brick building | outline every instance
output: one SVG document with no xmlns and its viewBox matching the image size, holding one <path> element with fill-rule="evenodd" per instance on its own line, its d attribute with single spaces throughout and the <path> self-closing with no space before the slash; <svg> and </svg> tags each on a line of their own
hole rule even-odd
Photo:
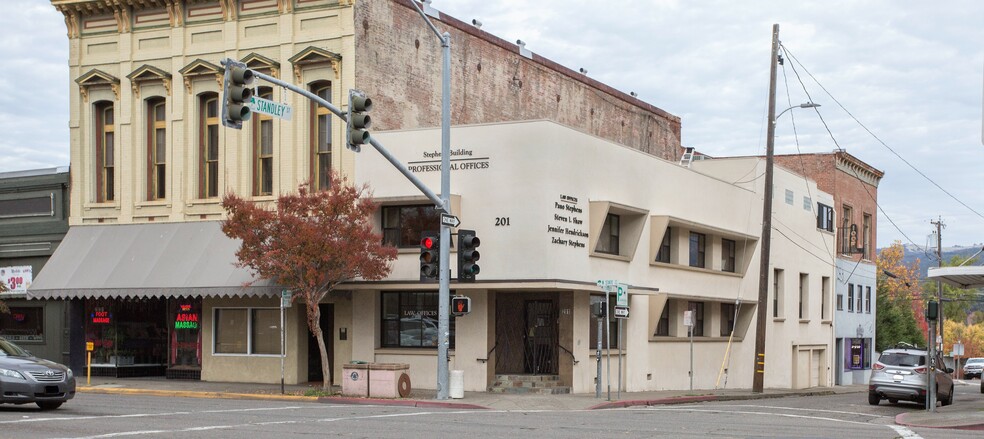
<svg viewBox="0 0 984 439">
<path fill-rule="evenodd" d="M 776 163 L 816 181 L 818 188 L 834 195 L 834 205 L 820 208 L 829 208 L 836 230 L 836 297 L 835 301 L 836 365 L 835 384 L 849 385 L 868 382 L 874 348 L 876 315 L 877 273 L 876 261 L 877 203 L 877 188 L 884 173 L 843 150 L 830 153 L 779 155 L 775 157 Z M 818 212 L 821 218 L 826 218 L 826 213 Z"/>
</svg>

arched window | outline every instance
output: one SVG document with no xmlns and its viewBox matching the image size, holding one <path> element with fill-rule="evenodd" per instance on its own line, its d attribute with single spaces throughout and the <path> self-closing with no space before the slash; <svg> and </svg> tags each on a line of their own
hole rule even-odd
<svg viewBox="0 0 984 439">
<path fill-rule="evenodd" d="M 114 172 L 115 144 L 114 105 L 110 102 L 99 102 L 94 105 L 95 121 L 95 139 L 96 175 L 95 182 L 97 202 L 108 202 L 115 200 L 115 190 L 114 185 L 115 177 Z"/>
<path fill-rule="evenodd" d="M 328 190 L 331 168 L 332 135 L 331 124 L 331 115 L 328 109 L 312 101 L 311 108 L 310 134 L 311 148 L 311 176 L 312 190 Z M 318 82 L 311 85 L 311 91 L 330 103 L 332 99 L 331 82 Z"/>
<path fill-rule="evenodd" d="M 273 119 L 270 115 L 255 113 L 253 117 L 253 149 L 254 153 L 253 172 L 253 195 L 271 195 L 273 191 Z M 259 87 L 257 94 L 260 98 L 272 100 L 272 87 Z"/>
<path fill-rule="evenodd" d="M 205 93 L 199 96 L 199 198 L 211 198 L 218 197 L 219 159 L 219 105 L 217 93 Z"/>
<path fill-rule="evenodd" d="M 156 97 L 147 100 L 146 108 L 147 112 L 147 176 L 147 194 L 148 200 L 166 199 L 166 157 L 167 153 L 166 140 L 166 107 L 164 98 Z"/>
</svg>

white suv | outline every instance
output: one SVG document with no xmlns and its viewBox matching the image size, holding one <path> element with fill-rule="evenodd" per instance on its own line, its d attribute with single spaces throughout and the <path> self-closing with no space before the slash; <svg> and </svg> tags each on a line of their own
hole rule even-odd
<svg viewBox="0 0 984 439">
<path fill-rule="evenodd" d="M 869 393 L 868 400 L 870 405 L 878 405 L 881 399 L 887 399 L 891 404 L 903 400 L 925 403 L 927 397 L 928 379 L 928 373 L 934 373 L 937 399 L 945 406 L 952 404 L 954 391 L 953 381 L 949 374 L 954 370 L 945 366 L 941 357 L 937 356 L 935 363 L 938 368 L 931 367 L 927 360 L 928 356 L 926 349 L 906 345 L 885 350 L 873 366 L 871 378 L 869 382 Z"/>
<path fill-rule="evenodd" d="M 980 378 L 982 377 L 982 369 L 984 369 L 984 358 L 969 358 L 966 363 L 963 367 L 963 373 L 965 378 L 971 378 L 971 379 L 975 377 Z"/>
</svg>

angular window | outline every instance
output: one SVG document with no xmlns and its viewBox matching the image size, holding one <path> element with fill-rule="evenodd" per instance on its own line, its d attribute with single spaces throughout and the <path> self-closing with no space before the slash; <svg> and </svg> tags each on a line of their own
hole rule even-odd
<svg viewBox="0 0 984 439">
<path fill-rule="evenodd" d="M 381 347 L 411 348 L 436 348 L 438 344 L 438 308 L 439 294 L 435 292 L 382 292 L 381 297 Z M 450 338 L 450 349 L 455 347 L 455 320 L 452 316 L 449 320 Z"/>
<path fill-rule="evenodd" d="M 273 119 L 270 115 L 255 113 L 253 123 L 253 149 L 255 159 L 253 165 L 253 194 L 256 196 L 271 195 L 273 182 Z M 258 96 L 264 99 L 272 100 L 272 87 L 259 87 Z"/>
<path fill-rule="evenodd" d="M 672 228 L 668 227 L 665 232 L 658 252 L 656 258 L 656 262 L 670 263 L 671 243 Z"/>
<path fill-rule="evenodd" d="M 596 249 L 597 252 L 615 255 L 619 255 L 619 242 L 620 216 L 609 213 L 602 228 Z"/>
<path fill-rule="evenodd" d="M 704 336 L 704 302 L 688 302 L 688 310 L 692 312 L 693 326 L 692 332 L 693 336 Z"/>
<path fill-rule="evenodd" d="M 115 139 L 114 108 L 112 104 L 103 102 L 95 104 L 96 160 L 96 202 L 107 202 L 115 200 L 115 190 L 114 186 L 115 176 Z"/>
<path fill-rule="evenodd" d="M 332 156 L 332 141 L 331 116 L 328 109 L 313 102 L 311 106 L 310 134 L 311 150 L 311 177 L 312 185 L 315 190 L 325 190 L 329 188 Z M 331 102 L 332 90 L 331 83 L 323 82 L 311 85 L 311 91 L 326 101 Z"/>
<path fill-rule="evenodd" d="M 411 248 L 416 247 L 420 244 L 422 233 L 428 231 L 438 231 L 440 226 L 440 213 L 431 205 L 412 205 L 408 206 L 382 206 L 382 217 L 383 243 L 401 248 Z"/>
<path fill-rule="evenodd" d="M 669 314 L 670 302 L 668 299 L 664 306 L 654 334 L 654 336 L 669 336 Z"/>
<path fill-rule="evenodd" d="M 722 239 L 722 262 L 721 260 L 722 271 L 735 273 L 736 269 L 736 241 L 727 239 Z"/>
<path fill-rule="evenodd" d="M 689 245 L 689 265 L 692 267 L 696 267 L 705 268 L 705 255 L 706 235 L 694 232 L 690 232 Z"/>
<path fill-rule="evenodd" d="M 214 93 L 207 93 L 200 96 L 199 103 L 200 118 L 199 123 L 199 198 L 211 198 L 218 197 L 219 161 L 219 118 L 218 95 Z"/>
<path fill-rule="evenodd" d="M 167 153 L 166 106 L 163 98 L 155 98 L 147 101 L 147 137 L 148 177 L 147 200 L 158 200 L 166 198 L 166 161 Z"/>
<path fill-rule="evenodd" d="M 618 332 L 618 319 L 614 318 L 602 319 L 608 321 L 608 328 L 606 328 L 608 338 L 608 345 L 603 344 L 603 348 L 610 348 L 615 349 L 619 347 Z M 588 327 L 592 329 L 589 332 L 589 346 L 593 349 L 597 347 L 598 339 L 597 328 L 598 322 L 598 318 L 593 315 L 589 315 L 589 323 Z M 595 303 L 601 303 L 604 307 L 605 297 L 601 295 L 590 295 L 590 306 L 594 306 Z M 607 315 L 610 316 L 614 315 L 615 305 L 614 296 L 609 301 Z M 601 342 L 604 343 L 604 338 Z"/>
<path fill-rule="evenodd" d="M 730 336 L 734 329 L 735 323 L 736 305 L 732 303 L 721 303 L 721 325 L 720 336 Z"/>
<path fill-rule="evenodd" d="M 834 227 L 833 208 L 822 203 L 818 203 L 817 222 L 817 228 L 830 232 L 834 232 Z"/>
</svg>

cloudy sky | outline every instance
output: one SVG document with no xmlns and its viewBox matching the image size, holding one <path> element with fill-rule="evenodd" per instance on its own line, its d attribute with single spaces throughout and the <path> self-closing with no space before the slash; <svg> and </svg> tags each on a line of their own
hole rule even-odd
<svg viewBox="0 0 984 439">
<path fill-rule="evenodd" d="M 481 20 L 483 29 L 508 41 L 523 40 L 532 51 L 574 69 L 585 68 L 590 76 L 626 92 L 635 91 L 640 98 L 683 119 L 683 143 L 713 156 L 764 154 L 772 24 L 778 23 L 787 61 L 779 72 L 777 111 L 810 100 L 823 105 L 818 110 L 798 109 L 785 114 L 777 123 L 776 153 L 829 152 L 840 147 L 886 173 L 879 189 L 878 244 L 882 247 L 896 240 L 925 247 L 933 219 L 941 218 L 947 226 L 943 233 L 944 246 L 984 243 L 984 146 L 982 140 L 982 99 L 984 95 L 984 2 L 973 0 L 934 2 L 908 0 L 795 2 L 785 1 L 559 0 L 434 0 L 433 7 L 464 21 Z M 47 0 L 1 0 L 0 5 L 0 56 L 6 66 L 0 80 L 0 172 L 68 165 L 68 44 L 64 21 Z"/>
</svg>

